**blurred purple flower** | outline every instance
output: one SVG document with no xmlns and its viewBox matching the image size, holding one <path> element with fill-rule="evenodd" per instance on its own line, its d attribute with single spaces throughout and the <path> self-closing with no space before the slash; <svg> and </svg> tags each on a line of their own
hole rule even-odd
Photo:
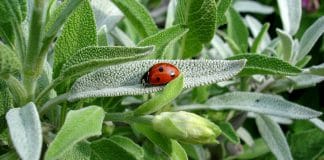
<svg viewBox="0 0 324 160">
<path fill-rule="evenodd" d="M 320 5 L 319 0 L 302 0 L 302 7 L 308 11 L 311 12 L 317 11 L 319 9 Z"/>
</svg>

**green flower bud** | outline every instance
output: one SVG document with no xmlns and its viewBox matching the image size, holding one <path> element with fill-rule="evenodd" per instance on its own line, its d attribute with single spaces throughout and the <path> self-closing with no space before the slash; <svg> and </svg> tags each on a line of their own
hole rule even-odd
<svg viewBox="0 0 324 160">
<path fill-rule="evenodd" d="M 222 133 L 219 127 L 210 121 L 204 118 L 192 113 L 181 111 L 179 112 L 164 112 L 158 115 L 153 118 L 153 126 L 154 130 L 166 136 L 183 142 L 190 143 L 197 143 L 201 144 L 210 143 L 217 143 L 216 137 L 217 137 Z"/>
</svg>

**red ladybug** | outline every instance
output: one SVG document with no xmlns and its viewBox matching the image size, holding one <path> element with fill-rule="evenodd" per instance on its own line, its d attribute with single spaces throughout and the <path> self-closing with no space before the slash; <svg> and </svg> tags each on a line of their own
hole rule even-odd
<svg viewBox="0 0 324 160">
<path fill-rule="evenodd" d="M 142 83 L 145 87 L 148 84 L 154 86 L 164 85 L 179 76 L 180 72 L 178 68 L 175 66 L 171 64 L 167 63 L 157 63 L 150 68 L 148 72 L 146 72 L 142 79 Z"/>
</svg>

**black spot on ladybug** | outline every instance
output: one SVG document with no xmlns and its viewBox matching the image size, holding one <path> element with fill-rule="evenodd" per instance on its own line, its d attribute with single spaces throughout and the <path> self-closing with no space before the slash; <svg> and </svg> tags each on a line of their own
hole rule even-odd
<svg viewBox="0 0 324 160">
<path fill-rule="evenodd" d="M 159 82 L 160 81 L 160 77 L 158 77 L 155 79 Z"/>
<path fill-rule="evenodd" d="M 175 73 L 172 71 L 171 70 L 170 75 L 171 77 L 175 77 Z"/>
<path fill-rule="evenodd" d="M 258 99 L 255 100 L 256 104 L 257 103 L 261 101 Z"/>
<path fill-rule="evenodd" d="M 161 65 L 158 70 L 160 71 L 158 72 L 163 72 L 163 67 Z"/>
</svg>

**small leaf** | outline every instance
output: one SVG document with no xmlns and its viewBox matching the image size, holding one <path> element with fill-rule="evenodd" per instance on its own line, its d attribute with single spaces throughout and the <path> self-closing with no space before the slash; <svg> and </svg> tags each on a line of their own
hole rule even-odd
<svg viewBox="0 0 324 160">
<path fill-rule="evenodd" d="M 208 109 L 217 110 L 231 109 L 238 110 L 253 112 L 257 113 L 273 115 L 275 116 L 296 119 L 308 119 L 317 117 L 321 115 L 322 113 L 300 105 L 290 102 L 277 95 L 273 95 L 257 93 L 247 92 L 233 92 L 227 93 L 222 95 L 211 98 L 205 104 Z"/>
<path fill-rule="evenodd" d="M 100 28 L 97 34 L 98 44 L 98 46 L 108 46 L 108 35 L 107 28 L 104 24 L 104 26 Z"/>
<path fill-rule="evenodd" d="M 324 76 L 324 63 L 322 63 L 322 64 L 310 67 L 311 68 L 308 68 L 310 73 L 315 75 Z"/>
<path fill-rule="evenodd" d="M 155 54 L 149 57 L 153 57 L 158 58 L 162 57 L 166 47 L 179 39 L 188 32 L 188 30 L 185 26 L 181 25 L 177 25 L 172 27 L 171 27 L 159 32 L 140 41 L 137 45 L 138 46 L 145 46 L 154 45 L 156 48 L 154 53 Z"/>
<path fill-rule="evenodd" d="M 84 47 L 97 45 L 96 26 L 93 13 L 91 9 L 90 3 L 88 0 L 84 0 L 71 16 L 68 19 L 63 28 L 62 33 L 58 39 L 55 46 L 54 67 L 53 77 L 58 77 L 63 64 L 67 62 L 67 58 L 68 59 L 80 49 Z"/>
<path fill-rule="evenodd" d="M 269 23 L 265 23 L 262 27 L 260 31 L 253 42 L 251 49 L 251 51 L 252 53 L 259 52 L 264 38 L 266 37 L 267 33 L 268 30 L 270 25 Z"/>
<path fill-rule="evenodd" d="M 302 1 L 291 0 L 287 0 L 281 1 L 283 0 L 277 0 L 278 6 L 280 11 L 280 15 L 284 30 L 291 35 L 293 35 L 298 31 L 300 24 L 302 12 L 302 4 L 301 6 Z"/>
<path fill-rule="evenodd" d="M 12 142 L 21 159 L 31 160 L 35 160 L 40 158 L 42 145 L 42 139 L 43 141 L 42 134 L 41 123 L 38 115 L 36 106 L 32 102 L 27 104 L 21 108 L 15 108 L 10 110 L 6 115 L 7 122 L 9 129 Z"/>
<path fill-rule="evenodd" d="M 17 71 L 21 70 L 21 64 L 16 54 L 12 49 L 0 42 L 0 77 L 4 77 L 5 78 L 9 75 L 7 74 L 13 73 Z"/>
<path fill-rule="evenodd" d="M 242 13 L 246 13 L 247 12 L 251 13 L 266 14 L 264 15 L 270 14 L 274 12 L 274 8 L 271 6 L 264 5 L 261 3 L 257 1 L 247 0 L 243 0 L 245 1 L 235 1 L 234 5 L 233 3 L 233 8 L 237 11 Z"/>
<path fill-rule="evenodd" d="M 263 27 L 260 21 L 254 17 L 247 15 L 245 18 L 246 25 L 247 25 L 250 30 L 252 34 L 255 39 L 259 36 L 260 33 L 262 33 L 261 31 Z M 270 45 L 271 41 L 270 36 L 268 32 L 265 32 L 264 38 L 262 40 L 260 46 L 260 50 L 263 50 L 268 47 L 269 48 L 272 46 Z M 239 0 L 238 2 L 240 2 Z M 252 51 L 252 48 L 251 49 Z"/>
<path fill-rule="evenodd" d="M 259 115 L 256 119 L 256 123 L 259 131 L 262 137 L 265 141 L 269 148 L 276 157 L 277 159 L 288 160 L 293 160 L 290 150 L 285 136 L 279 125 L 266 116 L 262 115 Z"/>
<path fill-rule="evenodd" d="M 134 110 L 134 114 L 137 115 L 141 115 L 150 114 L 160 110 L 163 107 L 175 99 L 181 93 L 183 86 L 183 76 L 180 74 L 177 78 L 173 80 L 165 86 L 165 88 L 160 92 L 159 92 L 152 98 L 138 107 L 138 108 Z"/>
<path fill-rule="evenodd" d="M 112 30 L 123 17 L 123 13 L 110 1 L 112 0 L 91 0 L 91 4 L 93 9 L 96 21 L 97 27 L 98 28 L 100 28 L 104 26 L 106 27 L 108 31 Z"/>
<path fill-rule="evenodd" d="M 143 39 L 144 38 L 154 34 L 158 32 L 158 29 L 154 21 L 145 7 L 135 0 L 112 0 L 112 1 L 124 14 L 132 24 L 139 33 Z"/>
<path fill-rule="evenodd" d="M 188 160 L 188 158 L 186 153 L 182 146 L 175 140 L 171 140 L 172 144 L 172 153 L 170 158 L 172 159 L 170 160 Z"/>
<path fill-rule="evenodd" d="M 62 155 L 61 159 L 64 160 L 90 160 L 91 154 L 91 150 L 90 145 L 89 143 L 85 141 L 82 141 L 76 144 Z"/>
<path fill-rule="evenodd" d="M 266 55 L 254 54 L 242 54 L 227 58 L 231 60 L 243 59 L 247 59 L 247 62 L 245 67 L 240 74 L 241 75 L 247 75 L 262 74 L 266 74 L 291 75 L 295 75 L 301 72 L 302 71 L 298 68 L 293 66 L 288 63 L 281 60 L 277 58 L 265 56 Z"/>
<path fill-rule="evenodd" d="M 324 31 L 324 17 L 322 16 L 313 23 L 304 33 L 300 41 L 300 48 L 298 53 L 295 58 L 297 60 L 295 61 L 300 61 L 302 58 L 306 56 L 313 47 L 318 39 L 323 35 Z"/>
<path fill-rule="evenodd" d="M 246 52 L 248 48 L 248 30 L 243 21 L 240 15 L 232 8 L 230 8 L 227 13 L 226 16 L 228 24 L 227 30 L 228 34 L 228 35 L 240 48 L 241 52 Z"/>
<path fill-rule="evenodd" d="M 105 47 L 89 46 L 91 47 L 86 47 L 79 50 L 74 54 L 70 56 L 70 57 L 62 67 L 61 73 L 63 77 L 71 77 L 77 75 L 81 75 L 90 71 L 104 66 L 126 62 L 132 60 L 138 59 L 148 55 L 155 49 L 151 46 L 143 47 L 124 47 L 120 46 L 112 47 Z"/>
<path fill-rule="evenodd" d="M 225 14 L 230 6 L 231 6 L 232 0 L 220 0 L 217 2 L 216 13 L 216 22 L 217 26 L 218 26 L 222 25 L 226 23 L 226 19 Z"/>
<path fill-rule="evenodd" d="M 215 0 L 177 0 L 176 19 L 176 24 L 182 24 L 186 25 L 189 29 L 188 33 L 182 38 L 181 42 L 180 57 L 187 58 L 195 56 L 202 50 L 204 44 L 210 42 L 214 35 L 216 30 L 216 4 Z"/>
<path fill-rule="evenodd" d="M 138 95 L 156 92 L 162 90 L 164 86 L 159 86 L 145 87 L 140 83 L 143 76 L 154 64 L 163 62 L 170 63 L 178 67 L 184 78 L 184 88 L 190 88 L 223 81 L 232 77 L 238 73 L 243 67 L 245 63 L 245 60 L 228 61 L 224 60 L 142 60 L 140 61 L 133 61 L 133 62 L 110 66 L 103 68 L 88 74 L 81 77 L 75 82 L 71 90 L 69 100 L 74 100 L 82 98 L 91 97 L 116 96 L 127 95 Z"/>
<path fill-rule="evenodd" d="M 97 140 L 91 143 L 92 155 L 91 159 L 104 160 L 138 160 L 132 154 L 128 152 L 119 144 L 115 143 L 115 142 L 105 138 L 101 138 L 103 139 Z"/>
<path fill-rule="evenodd" d="M 235 131 L 232 125 L 228 122 L 222 122 L 218 124 L 218 125 L 221 130 L 223 135 L 230 141 L 235 144 L 241 143 L 240 142 L 240 140 L 238 136 L 237 136 Z"/>
<path fill-rule="evenodd" d="M 292 56 L 293 50 L 293 41 L 292 36 L 285 32 L 279 29 L 275 30 L 277 31 L 278 36 L 280 39 L 280 44 L 281 44 L 279 48 L 279 55 L 283 55 L 281 56 L 280 56 L 284 61 L 289 62 L 290 62 Z"/>
<path fill-rule="evenodd" d="M 82 140 L 92 136 L 99 135 L 101 134 L 101 130 L 104 117 L 104 111 L 102 108 L 94 106 L 90 106 L 88 107 L 74 111 L 73 110 L 68 112 L 65 122 L 52 143 L 49 146 L 47 151 L 45 155 L 45 160 L 51 160 L 58 159 L 67 151 L 77 143 Z"/>
<path fill-rule="evenodd" d="M 144 158 L 144 151 L 138 144 L 134 143 L 131 139 L 121 136 L 113 136 L 108 139 L 121 147 L 127 152 L 131 154 L 131 155 L 135 157 L 135 159 L 140 160 Z"/>
</svg>

